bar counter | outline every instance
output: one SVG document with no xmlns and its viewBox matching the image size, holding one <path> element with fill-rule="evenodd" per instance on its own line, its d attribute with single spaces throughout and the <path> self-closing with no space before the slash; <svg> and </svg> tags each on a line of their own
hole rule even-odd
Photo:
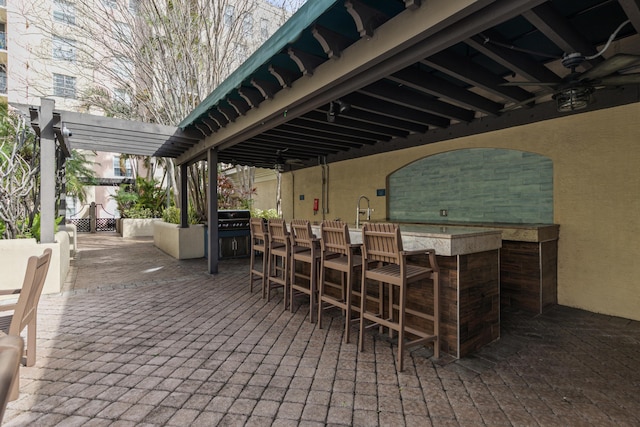
<svg viewBox="0 0 640 427">
<path fill-rule="evenodd" d="M 502 232 L 498 229 L 475 227 L 429 225 L 414 224 L 400 224 L 403 246 L 404 250 L 425 249 L 435 249 L 440 272 L 441 350 L 457 358 L 463 357 L 500 337 L 500 292 L 499 271 L 500 256 L 499 251 L 502 245 Z M 431 305 L 432 293 L 429 285 L 423 289 L 418 285 L 410 286 L 408 300 L 413 309 L 424 310 Z M 362 243 L 362 237 L 360 229 L 350 226 L 350 235 L 352 243 Z M 311 226 L 315 235 L 320 236 L 320 226 Z M 422 257 L 418 257 L 415 262 L 427 261 Z M 412 324 L 411 327 L 424 327 L 424 325 Z M 407 318 L 408 324 L 412 323 L 412 318 Z"/>
</svg>

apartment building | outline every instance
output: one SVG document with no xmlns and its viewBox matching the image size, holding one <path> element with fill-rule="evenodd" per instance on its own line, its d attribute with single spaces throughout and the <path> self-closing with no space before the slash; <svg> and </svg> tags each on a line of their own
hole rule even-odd
<svg viewBox="0 0 640 427">
<path fill-rule="evenodd" d="M 202 99 L 250 56 L 288 17 L 290 13 L 266 0 L 247 1 L 239 0 L 186 0 L 178 3 L 154 0 L 12 0 L 0 0 L 0 100 L 26 112 L 29 106 L 39 106 L 41 97 L 54 98 L 57 109 L 125 117 L 129 108 L 137 111 L 130 117 L 171 124 L 179 122 L 193 107 L 185 99 L 195 102 Z M 147 172 L 141 162 L 131 159 L 121 162 L 120 155 L 104 151 L 91 156 L 102 185 L 89 188 L 89 202 L 97 202 L 101 216 L 119 215 L 111 197 L 118 188 L 117 184 L 137 171 L 143 176 Z M 174 43 L 183 43 L 181 29 L 164 24 L 167 17 L 180 17 L 180 7 L 192 16 L 201 15 L 202 21 L 192 22 L 203 44 L 214 35 L 218 38 L 216 48 L 223 56 L 212 60 L 198 52 L 199 47 L 190 39 L 194 58 L 178 60 L 165 58 L 171 53 L 162 52 L 164 40 Z M 174 116 L 159 117 L 145 110 L 143 98 L 166 97 L 176 104 L 185 103 L 184 113 L 177 109 Z M 206 61 L 215 62 L 216 73 L 205 82 L 189 81 L 181 76 L 184 69 L 193 67 L 210 68 Z M 86 209 L 75 200 L 67 200 L 68 215 L 81 215 Z M 149 60 L 144 63 L 138 62 L 144 51 L 148 53 L 150 40 L 156 40 Z M 146 15 L 153 9 L 158 16 Z"/>
</svg>

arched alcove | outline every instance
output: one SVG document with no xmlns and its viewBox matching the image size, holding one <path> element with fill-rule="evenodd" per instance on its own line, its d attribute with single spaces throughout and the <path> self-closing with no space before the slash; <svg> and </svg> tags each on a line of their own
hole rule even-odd
<svg viewBox="0 0 640 427">
<path fill-rule="evenodd" d="M 553 167 L 552 160 L 542 155 L 515 150 L 487 148 L 475 148 L 451 151 L 422 158 L 392 173 L 388 179 L 389 218 L 393 221 L 404 222 L 457 222 L 494 223 L 553 223 Z M 440 215 L 444 209 L 448 216 Z"/>
</svg>

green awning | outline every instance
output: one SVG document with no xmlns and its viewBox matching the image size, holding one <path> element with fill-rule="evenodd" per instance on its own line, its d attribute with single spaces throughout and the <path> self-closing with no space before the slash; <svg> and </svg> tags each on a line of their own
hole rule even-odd
<svg viewBox="0 0 640 427">
<path fill-rule="evenodd" d="M 304 30 L 314 23 L 318 18 L 335 4 L 339 0 L 309 0 L 278 30 L 237 69 L 228 77 L 203 101 L 185 118 L 181 121 L 178 127 L 185 128 L 192 124 L 200 117 L 205 114 L 232 91 L 237 88 L 248 78 L 262 66 L 269 62 L 271 58 L 281 52 L 285 47 L 298 39 Z"/>
</svg>

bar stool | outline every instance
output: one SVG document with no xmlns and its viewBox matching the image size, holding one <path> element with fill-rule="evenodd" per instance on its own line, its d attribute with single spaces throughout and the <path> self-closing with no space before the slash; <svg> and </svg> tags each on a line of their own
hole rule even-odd
<svg viewBox="0 0 640 427">
<path fill-rule="evenodd" d="M 403 251 L 400 230 L 396 224 L 369 224 L 364 224 L 362 231 L 363 245 L 363 263 L 359 341 L 360 351 L 364 350 L 364 328 L 376 325 L 389 328 L 389 336 L 393 338 L 393 331 L 398 331 L 398 370 L 403 372 L 405 347 L 433 342 L 435 359 L 439 358 L 439 273 L 434 250 L 429 249 L 410 251 Z M 433 290 L 433 305 L 432 314 L 406 308 L 407 284 L 415 282 L 421 282 L 431 279 Z M 370 311 L 365 304 L 369 285 L 368 279 L 379 282 L 378 288 L 379 296 L 383 295 L 382 283 L 388 285 L 388 305 L 385 319 L 382 297 L 376 311 Z M 432 331 L 427 333 L 428 328 L 420 329 L 406 326 L 406 313 L 425 323 L 431 323 Z M 420 255 L 428 255 L 430 267 L 407 264 L 407 256 Z M 409 333 L 418 338 L 405 343 L 405 333 Z M 365 326 L 365 320 L 372 321 L 373 325 Z"/>
<path fill-rule="evenodd" d="M 310 303 L 309 316 L 311 322 L 314 322 L 317 293 L 317 284 L 321 253 L 320 250 L 320 240 L 313 235 L 311 227 L 310 221 L 306 220 L 295 219 L 291 221 L 291 268 L 290 291 L 290 309 L 293 313 L 293 306 L 294 294 L 299 295 L 301 294 L 309 296 Z M 296 271 L 296 261 L 309 265 L 309 274 L 304 273 L 304 266 L 302 271 Z M 304 283 L 299 283 L 298 278 L 302 278 Z"/>
<path fill-rule="evenodd" d="M 266 279 L 268 271 L 268 258 L 269 254 L 268 247 L 268 233 L 265 221 L 261 218 L 251 218 L 250 221 L 251 246 L 250 265 L 250 291 L 253 292 L 254 276 L 261 279 L 262 298 L 266 298 Z M 262 254 L 261 269 L 256 269 L 256 252 L 260 252 Z"/>
<path fill-rule="evenodd" d="M 321 256 L 318 305 L 318 327 L 322 330 L 322 316 L 324 310 L 333 307 L 341 308 L 345 316 L 345 329 L 344 338 L 347 344 L 350 340 L 351 322 L 358 319 L 352 319 L 352 310 L 360 311 L 359 305 L 354 305 L 353 296 L 359 297 L 361 293 L 353 291 L 353 283 L 355 274 L 362 269 L 362 257 L 356 253 L 361 245 L 351 244 L 348 226 L 345 222 L 337 221 L 322 221 L 321 226 Z M 338 271 L 341 277 L 341 283 L 330 282 L 326 277 L 326 269 Z M 333 293 L 326 293 L 327 287 L 333 288 Z"/>
<path fill-rule="evenodd" d="M 288 296 L 290 281 L 289 267 L 290 263 L 290 251 L 291 247 L 290 236 L 285 223 L 284 219 L 269 219 L 268 224 L 268 272 L 266 280 L 266 291 L 267 301 L 270 301 L 271 289 L 282 287 L 284 295 L 284 304 L 286 309 L 289 303 Z"/>
</svg>

